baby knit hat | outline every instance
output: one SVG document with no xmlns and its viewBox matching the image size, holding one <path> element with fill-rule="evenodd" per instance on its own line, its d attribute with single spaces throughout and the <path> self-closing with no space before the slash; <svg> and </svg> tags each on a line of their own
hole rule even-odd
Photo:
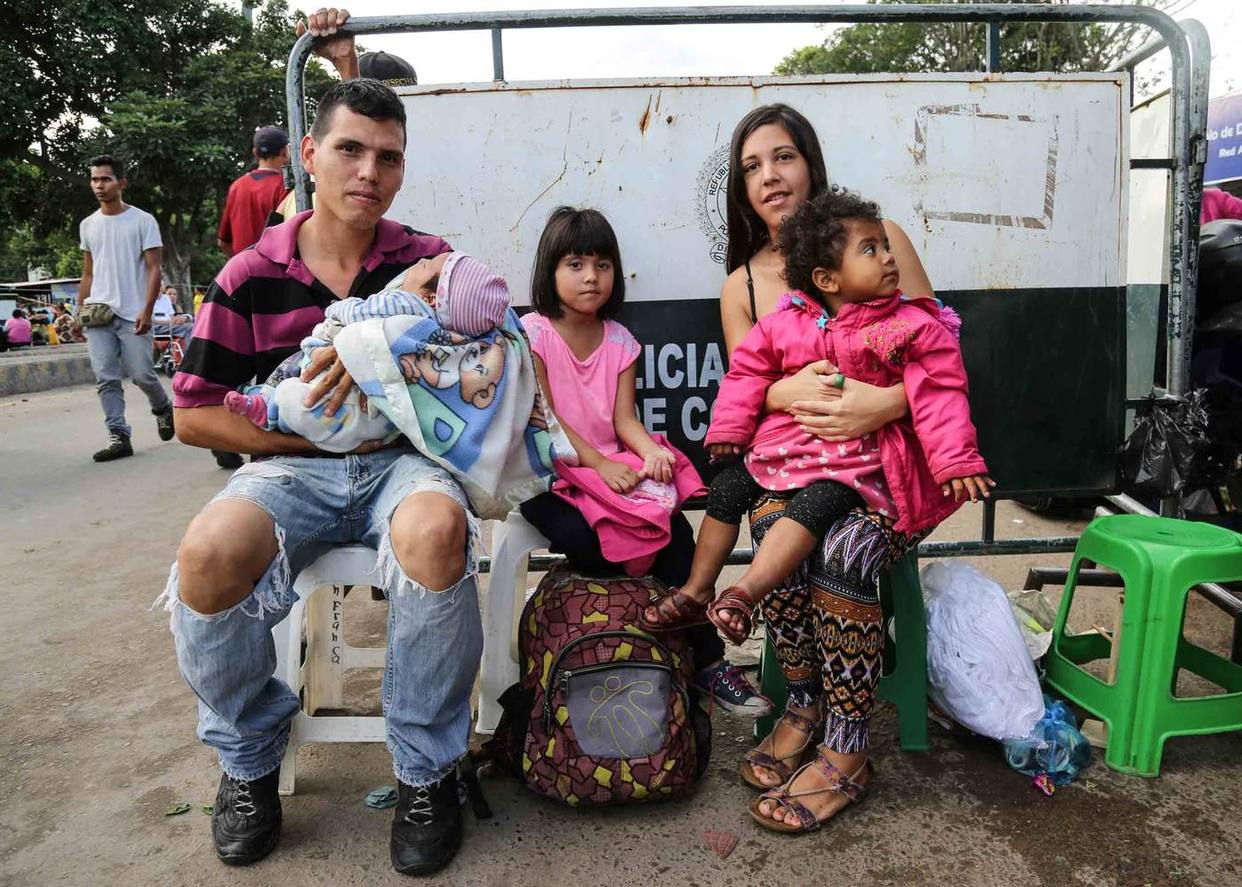
<svg viewBox="0 0 1242 887">
<path fill-rule="evenodd" d="M 436 295 L 436 314 L 441 326 L 468 336 L 478 336 L 501 324 L 510 305 L 510 294 L 506 281 L 480 261 L 463 253 L 455 252 L 450 254 L 440 272 Z"/>
</svg>

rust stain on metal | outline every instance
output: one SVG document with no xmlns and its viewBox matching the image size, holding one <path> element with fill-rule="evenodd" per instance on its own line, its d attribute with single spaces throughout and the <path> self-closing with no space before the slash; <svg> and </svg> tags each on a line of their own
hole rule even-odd
<svg viewBox="0 0 1242 887">
<path fill-rule="evenodd" d="M 639 126 L 640 134 L 644 135 L 649 125 L 652 111 L 651 106 L 651 100 L 649 96 L 647 105 L 639 121 Z"/>
</svg>

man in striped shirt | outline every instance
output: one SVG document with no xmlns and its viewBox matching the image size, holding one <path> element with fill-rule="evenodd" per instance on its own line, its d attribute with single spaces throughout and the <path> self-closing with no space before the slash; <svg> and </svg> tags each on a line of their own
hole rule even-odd
<svg viewBox="0 0 1242 887">
<path fill-rule="evenodd" d="M 334 543 L 361 542 L 376 549 L 390 608 L 387 667 L 383 687 L 388 739 L 400 788 L 390 845 L 393 866 L 405 874 L 428 874 L 445 866 L 462 840 L 455 764 L 466 751 L 472 688 L 482 646 L 473 550 L 478 526 L 453 478 L 406 444 L 382 448 L 374 441 L 341 458 L 322 453 L 302 437 L 262 429 L 223 406 L 226 394 L 255 377 L 264 381 L 324 316 L 324 308 L 338 298 L 374 293 L 409 264 L 448 250 L 447 243 L 382 218 L 400 186 L 404 170 L 405 112 L 395 93 L 377 81 L 362 79 L 337 84 L 322 98 L 314 125 L 300 146 L 302 162 L 316 176 L 318 206 L 264 232 L 256 246 L 231 258 L 207 293 L 174 388 L 178 436 L 187 444 L 260 456 L 234 474 L 223 491 L 192 521 L 183 539 L 166 590 L 181 672 L 200 700 L 198 736 L 217 750 L 223 772 L 212 818 L 212 838 L 220 860 L 238 866 L 259 860 L 274 848 L 282 825 L 277 776 L 299 697 L 275 677 L 270 628 L 289 613 L 295 574 Z M 329 369 L 307 402 L 327 396 L 333 413 L 353 383 L 329 346 L 315 353 L 304 379 Z"/>
</svg>

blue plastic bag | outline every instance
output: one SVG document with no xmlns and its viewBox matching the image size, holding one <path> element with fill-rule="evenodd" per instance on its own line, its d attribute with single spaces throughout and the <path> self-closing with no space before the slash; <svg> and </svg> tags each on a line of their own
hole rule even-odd
<svg viewBox="0 0 1242 887">
<path fill-rule="evenodd" d="M 1007 763 L 1017 771 L 1032 777 L 1047 775 L 1055 785 L 1062 786 L 1071 783 L 1091 760 L 1091 745 L 1078 729 L 1076 720 L 1064 702 L 1044 694 L 1045 714 L 1035 725 L 1030 735 L 1023 739 L 1005 741 L 1003 745 Z"/>
</svg>

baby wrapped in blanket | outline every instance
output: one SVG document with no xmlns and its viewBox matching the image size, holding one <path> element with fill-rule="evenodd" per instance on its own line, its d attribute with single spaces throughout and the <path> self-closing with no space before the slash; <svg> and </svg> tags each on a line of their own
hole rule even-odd
<svg viewBox="0 0 1242 887">
<path fill-rule="evenodd" d="M 529 347 L 516 314 L 510 309 L 507 283 L 478 260 L 459 252 L 425 259 L 373 297 L 343 299 L 327 308 L 324 319 L 302 343 L 302 350 L 278 369 L 268 383 L 226 396 L 226 407 L 249 417 L 258 426 L 301 435 L 328 452 L 350 452 L 369 440 L 392 440 L 404 434 L 417 449 L 451 472 L 461 482 L 479 517 L 503 517 L 516 504 L 548 489 L 554 477 L 551 460 L 573 450 L 545 409 L 535 376 Z M 334 416 L 323 415 L 327 397 L 306 408 L 305 399 L 318 380 L 303 382 L 297 377 L 313 350 L 331 343 L 356 384 Z"/>
</svg>

